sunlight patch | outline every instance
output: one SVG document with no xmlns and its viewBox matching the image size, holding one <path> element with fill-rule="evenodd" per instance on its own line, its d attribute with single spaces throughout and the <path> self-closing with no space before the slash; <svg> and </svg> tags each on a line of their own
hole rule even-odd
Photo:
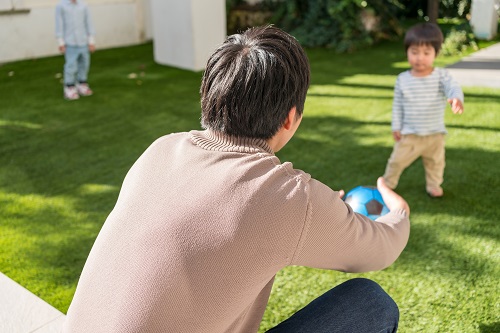
<svg viewBox="0 0 500 333">
<path fill-rule="evenodd" d="M 83 194 L 94 194 L 105 193 L 114 191 L 118 190 L 117 186 L 115 186 L 104 184 L 85 184 L 81 186 L 80 191 Z"/>
<path fill-rule="evenodd" d="M 356 74 L 349 76 L 345 77 L 339 80 L 340 83 L 353 84 L 357 86 L 362 87 L 366 86 L 368 88 L 386 88 L 393 89 L 395 81 L 395 75 L 385 75 L 363 74 Z"/>
<path fill-rule="evenodd" d="M 0 120 L 0 127 L 9 127 L 16 128 L 35 129 L 40 129 L 44 127 L 42 125 L 28 122 L 20 121 L 16 121 Z"/>
<path fill-rule="evenodd" d="M 74 214 L 73 206 L 73 202 L 71 199 L 64 197 L 48 197 L 41 195 L 34 194 L 24 195 L 0 191 L 0 202 L 2 202 L 2 206 L 0 212 L 5 218 L 12 216 L 22 217 L 38 214 L 47 214 L 55 212 L 62 215 L 69 215 Z"/>
<path fill-rule="evenodd" d="M 399 61 L 401 62 L 396 62 L 392 63 L 392 68 L 396 68 L 405 70 L 410 68 L 409 67 L 408 61 Z"/>
</svg>

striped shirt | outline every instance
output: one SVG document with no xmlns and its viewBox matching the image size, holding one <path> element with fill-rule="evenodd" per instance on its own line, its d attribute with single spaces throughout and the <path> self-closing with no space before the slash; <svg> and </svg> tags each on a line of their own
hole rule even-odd
<svg viewBox="0 0 500 333">
<path fill-rule="evenodd" d="M 95 32 L 91 21 L 89 9 L 83 1 L 78 0 L 74 3 L 70 0 L 62 0 L 56 7 L 56 36 L 60 45 L 79 46 L 85 46 L 89 44 L 94 44 L 94 38 Z"/>
<path fill-rule="evenodd" d="M 392 114 L 392 131 L 399 131 L 404 135 L 410 134 L 423 135 L 428 135 L 438 133 L 446 133 L 444 121 L 444 114 L 448 98 L 457 98 L 463 102 L 464 98 L 462 90 L 458 84 L 450 75 L 446 69 L 436 67 L 430 75 L 423 77 L 416 77 L 411 74 L 409 70 L 398 75 L 395 87 Z"/>
</svg>

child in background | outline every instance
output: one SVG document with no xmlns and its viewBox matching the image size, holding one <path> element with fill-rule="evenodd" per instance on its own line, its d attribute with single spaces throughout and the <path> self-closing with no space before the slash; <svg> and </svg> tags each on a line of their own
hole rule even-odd
<svg viewBox="0 0 500 333">
<path fill-rule="evenodd" d="M 433 67 L 434 61 L 440 50 L 443 40 L 443 35 L 437 24 L 427 23 L 420 23 L 410 28 L 405 35 L 404 44 L 411 69 L 399 74 L 395 85 L 392 115 L 392 130 L 395 143 L 393 151 L 388 161 L 384 176 L 387 185 L 393 189 L 397 186 L 401 173 L 418 158 L 422 157 L 426 178 L 426 190 L 430 197 L 442 197 L 444 193 L 442 187 L 445 164 L 445 138 L 446 130 L 444 122 L 444 114 L 447 102 L 451 105 L 452 112 L 460 115 L 463 111 L 464 95 L 459 85 L 450 75 L 446 69 Z"/>
<path fill-rule="evenodd" d="M 91 22 L 90 13 L 86 4 L 80 0 L 62 0 L 56 7 L 56 35 L 59 45 L 59 51 L 65 55 L 64 76 L 64 98 L 68 100 L 73 100 L 77 99 L 81 96 L 89 96 L 93 93 L 87 82 L 88 73 L 90 66 L 90 53 L 95 51 L 94 30 Z"/>
</svg>

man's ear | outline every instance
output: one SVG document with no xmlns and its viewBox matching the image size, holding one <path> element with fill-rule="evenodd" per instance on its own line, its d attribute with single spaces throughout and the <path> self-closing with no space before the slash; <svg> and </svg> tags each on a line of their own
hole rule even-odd
<svg viewBox="0 0 500 333">
<path fill-rule="evenodd" d="M 292 126 L 296 117 L 296 106 L 295 106 L 290 109 L 290 110 L 283 126 L 285 128 L 283 129 L 289 130 Z"/>
</svg>

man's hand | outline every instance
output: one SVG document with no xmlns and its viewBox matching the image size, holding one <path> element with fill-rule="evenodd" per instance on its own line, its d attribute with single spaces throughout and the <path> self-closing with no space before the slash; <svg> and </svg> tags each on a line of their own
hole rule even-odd
<svg viewBox="0 0 500 333">
<path fill-rule="evenodd" d="M 452 98 L 454 99 L 448 99 L 448 102 L 451 106 L 452 112 L 455 114 L 462 114 L 463 112 L 463 106 L 462 102 L 458 99 L 456 98 Z"/>
<path fill-rule="evenodd" d="M 396 142 L 400 141 L 401 137 L 401 132 L 399 131 L 394 131 L 392 132 L 393 136 L 393 137 Z"/>
<path fill-rule="evenodd" d="M 59 48 L 59 52 L 63 54 L 64 54 L 66 50 L 65 45 L 60 45 Z"/>
<path fill-rule="evenodd" d="M 379 177 L 377 181 L 377 187 L 382 196 L 383 199 L 390 211 L 400 209 L 405 209 L 408 218 L 410 215 L 410 209 L 408 203 L 399 195 L 386 185 L 385 181 L 383 177 Z"/>
<path fill-rule="evenodd" d="M 89 44 L 88 47 L 89 51 L 92 53 L 94 52 L 96 48 L 95 45 L 96 44 Z"/>
</svg>

